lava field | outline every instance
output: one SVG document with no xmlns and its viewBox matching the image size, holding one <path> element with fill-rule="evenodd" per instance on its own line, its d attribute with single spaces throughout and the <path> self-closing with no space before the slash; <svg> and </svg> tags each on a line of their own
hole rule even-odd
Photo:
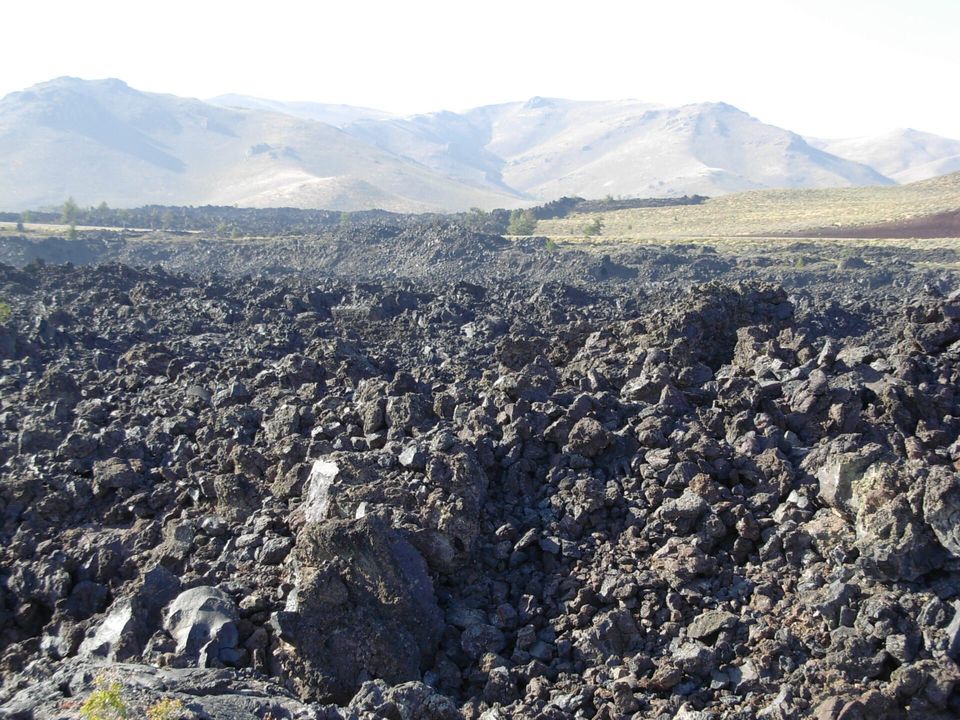
<svg viewBox="0 0 960 720">
<path fill-rule="evenodd" d="M 440 229 L 385 229 L 364 240 L 361 229 L 334 240 L 133 240 L 93 233 L 65 249 L 61 241 L 3 240 L 0 294 L 9 309 L 0 340 L 0 719 L 47 720 L 85 716 L 93 699 L 112 695 L 128 716 L 176 718 L 465 720 L 653 718 L 659 720 L 953 718 L 960 714 L 960 298 L 956 273 L 937 268 L 931 251 L 866 248 L 836 261 L 828 247 L 789 243 L 736 259 L 698 246 L 625 248 L 601 253 Z"/>
</svg>

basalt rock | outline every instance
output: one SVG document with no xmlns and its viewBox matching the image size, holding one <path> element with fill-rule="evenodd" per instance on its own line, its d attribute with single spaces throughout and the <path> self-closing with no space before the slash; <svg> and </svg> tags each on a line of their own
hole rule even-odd
<svg viewBox="0 0 960 720">
<path fill-rule="evenodd" d="M 271 622 L 280 642 L 279 660 L 290 682 L 305 698 L 346 703 L 359 688 L 358 679 L 365 676 L 393 684 L 420 679 L 422 667 L 428 664 L 436 650 L 444 626 L 425 561 L 412 545 L 382 522 L 370 516 L 355 520 L 329 520 L 307 523 L 296 542 L 297 583 L 284 609 L 276 613 Z"/>
<path fill-rule="evenodd" d="M 451 225 L 381 220 L 300 240 L 301 267 L 290 273 L 292 238 L 225 242 L 204 238 L 77 239 L 83 256 L 133 259 L 145 266 L 0 266 L 0 283 L 12 312 L 0 338 L 0 716 L 56 719 L 73 713 L 103 682 L 119 681 L 131 717 L 167 696 L 182 701 L 184 717 L 443 718 L 835 717 L 948 718 L 960 713 L 960 543 L 956 531 L 960 434 L 956 273 L 954 250 L 853 247 L 842 271 L 819 245 L 775 242 L 722 256 L 701 245 L 625 245 L 602 257 L 588 250 L 549 248 L 543 240 L 508 242 Z M 2 239 L 0 253 L 65 247 Z"/>
</svg>

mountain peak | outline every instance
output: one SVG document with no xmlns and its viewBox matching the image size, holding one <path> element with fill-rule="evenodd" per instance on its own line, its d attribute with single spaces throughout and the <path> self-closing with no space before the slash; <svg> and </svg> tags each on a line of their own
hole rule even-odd
<svg viewBox="0 0 960 720">
<path fill-rule="evenodd" d="M 127 83 L 122 80 L 117 78 L 87 79 L 71 76 L 61 76 L 48 81 L 37 84 L 28 89 L 61 88 L 78 89 L 93 89 L 119 91 L 131 91 L 132 89 Z"/>
<path fill-rule="evenodd" d="M 706 101 L 708 102 L 697 103 L 687 107 L 691 107 L 699 109 L 701 113 L 716 116 L 740 116 L 752 118 L 750 114 L 731 104 L 721 101 Z"/>
<path fill-rule="evenodd" d="M 554 99 L 535 96 L 527 100 L 523 105 L 524 109 L 536 109 L 548 107 L 553 107 L 557 104 Z"/>
</svg>

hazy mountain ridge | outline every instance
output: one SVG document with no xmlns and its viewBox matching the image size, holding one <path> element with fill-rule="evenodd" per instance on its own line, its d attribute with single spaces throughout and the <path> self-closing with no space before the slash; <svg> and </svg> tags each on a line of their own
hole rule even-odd
<svg viewBox="0 0 960 720">
<path fill-rule="evenodd" d="M 210 104 L 222 107 L 251 110 L 263 110 L 288 114 L 301 119 L 318 121 L 340 128 L 361 120 L 385 120 L 394 116 L 390 113 L 370 108 L 339 104 L 334 104 L 303 101 L 279 101 L 238 94 L 225 94 L 206 100 Z"/>
<path fill-rule="evenodd" d="M 0 175 L 0 202 L 7 207 L 33 207 L 60 202 L 71 194 L 82 204 L 106 200 L 110 205 L 173 204 L 237 204 L 258 207 L 280 204 L 350 210 L 374 206 L 392 210 L 440 210 L 469 205 L 511 205 L 513 197 L 468 186 L 365 143 L 330 125 L 274 112 L 223 108 L 196 100 L 139 92 L 116 80 L 90 81 L 62 78 L 0 99 L 0 157 L 8 170 Z"/>
<path fill-rule="evenodd" d="M 587 197 L 624 196 L 720 195 L 747 189 L 876 185 L 911 179 L 913 175 L 960 168 L 960 143 L 922 133 L 920 140 L 814 141 L 760 121 L 730 105 L 710 102 L 669 108 L 633 100 L 583 102 L 546 98 L 480 107 L 462 113 L 438 112 L 402 118 L 365 108 L 317 103 L 286 103 L 230 94 L 206 101 L 137 91 L 118 80 L 88 81 L 62 77 L 0 99 L 0 206 L 13 209 L 55 204 L 72 194 L 81 204 L 141 205 L 146 203 L 316 207 L 350 210 L 372 207 L 403 211 L 460 210 L 472 207 L 512 207 L 567 195 Z"/>
<path fill-rule="evenodd" d="M 885 175 L 901 183 L 918 181 L 960 170 L 960 141 L 908 128 L 904 128 L 873 136 L 831 140 L 811 139 L 812 144 L 830 153 L 869 165 Z"/>
</svg>

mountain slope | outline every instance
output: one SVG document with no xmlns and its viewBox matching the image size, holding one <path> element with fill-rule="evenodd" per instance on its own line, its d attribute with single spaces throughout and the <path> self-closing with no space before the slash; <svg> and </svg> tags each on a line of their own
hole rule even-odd
<svg viewBox="0 0 960 720">
<path fill-rule="evenodd" d="M 895 130 L 875 136 L 830 140 L 810 140 L 811 144 L 835 155 L 869 165 L 883 174 L 901 183 L 913 182 L 960 171 L 960 141 L 908 128 Z"/>
<path fill-rule="evenodd" d="M 221 107 L 267 111 L 281 113 L 307 120 L 314 120 L 340 128 L 360 120 L 386 120 L 393 116 L 389 113 L 374 109 L 349 105 L 312 102 L 293 102 L 279 101 L 236 94 L 225 94 L 206 100 L 210 104 Z"/>
<path fill-rule="evenodd" d="M 583 102 L 546 98 L 480 107 L 462 113 L 440 112 L 401 118 L 365 108 L 315 103 L 284 103 L 229 94 L 208 102 L 136 91 L 118 80 L 89 81 L 61 78 L 0 99 L 0 206 L 13 209 L 58 204 L 71 194 L 82 204 L 140 205 L 148 203 L 318 207 L 345 210 L 377 207 L 397 211 L 443 211 L 516 206 L 573 195 L 596 199 L 608 195 L 658 197 L 696 194 L 716 196 L 739 191 L 773 188 L 825 188 L 889 184 L 960 169 L 960 142 L 909 131 L 868 141 L 808 141 L 787 130 L 766 124 L 730 105 L 710 102 L 669 108 L 633 100 Z"/>
<path fill-rule="evenodd" d="M 220 108 L 199 101 L 136 91 L 117 80 L 91 81 L 63 78 L 0 99 L 0 153 L 5 169 L 0 176 L 0 202 L 8 209 L 56 204 L 71 194 L 82 204 L 94 204 L 102 200 L 117 206 L 151 203 L 178 204 L 236 204 L 250 206 L 285 205 L 349 210 L 373 207 L 405 211 L 447 210 L 473 206 L 508 206 L 516 202 L 514 197 L 464 184 L 369 145 L 329 125 L 272 112 Z"/>
<path fill-rule="evenodd" d="M 404 119 L 363 120 L 345 127 L 346 132 L 391 152 L 412 159 L 445 174 L 502 189 L 510 188 L 533 198 L 550 199 L 565 195 L 592 197 L 612 195 L 666 196 L 695 193 L 711 195 L 770 187 L 836 187 L 860 185 L 890 184 L 890 180 L 867 166 L 837 157 L 807 144 L 799 135 L 765 124 L 729 105 L 714 102 L 668 109 L 636 101 L 580 102 L 535 97 L 527 102 L 480 107 L 462 114 L 437 113 Z"/>
</svg>

